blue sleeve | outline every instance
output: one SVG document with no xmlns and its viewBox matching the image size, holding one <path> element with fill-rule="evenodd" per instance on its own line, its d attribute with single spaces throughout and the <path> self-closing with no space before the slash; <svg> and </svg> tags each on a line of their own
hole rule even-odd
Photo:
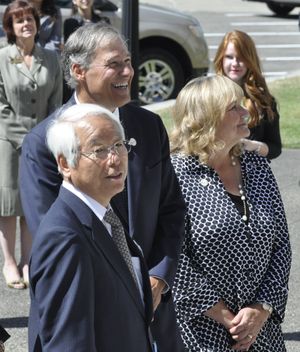
<svg viewBox="0 0 300 352">
<path fill-rule="evenodd" d="M 172 287 L 176 271 L 184 235 L 184 216 L 186 208 L 175 172 L 172 164 L 170 158 L 169 141 L 167 133 L 159 118 L 161 147 L 162 166 L 161 173 L 161 188 L 158 212 L 157 225 L 155 240 L 152 247 L 150 255 L 147 261 L 149 268 L 150 266 L 149 275 L 161 278 L 166 281 L 170 288 Z"/>
<path fill-rule="evenodd" d="M 23 209 L 29 229 L 34 238 L 38 227 L 43 217 L 57 197 L 62 180 L 62 178 L 58 171 L 56 161 L 48 149 L 45 142 L 45 137 L 36 133 L 33 129 L 25 138 L 22 146 L 22 150 L 20 162 L 20 167 L 19 180 L 21 199 Z"/>
<path fill-rule="evenodd" d="M 61 49 L 62 35 L 62 16 L 61 11 L 58 7 L 57 10 L 57 17 L 56 17 L 52 27 L 51 32 L 48 38 L 44 38 L 46 41 L 43 46 L 47 49 L 54 50 L 58 53 L 60 53 Z"/>
<path fill-rule="evenodd" d="M 276 226 L 276 235 L 273 243 L 271 260 L 269 264 L 268 269 L 264 277 L 264 279 L 256 296 L 256 302 L 264 302 L 270 304 L 273 308 L 275 313 L 281 322 L 283 321 L 288 297 L 288 283 L 291 265 L 291 244 L 290 244 L 288 228 L 284 207 L 276 180 L 270 168 L 267 176 L 268 176 L 270 184 L 269 193 L 273 200 L 273 209 Z"/>
</svg>

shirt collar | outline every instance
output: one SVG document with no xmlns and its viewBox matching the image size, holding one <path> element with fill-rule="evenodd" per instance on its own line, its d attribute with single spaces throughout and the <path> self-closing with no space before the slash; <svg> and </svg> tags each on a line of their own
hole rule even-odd
<svg viewBox="0 0 300 352">
<path fill-rule="evenodd" d="M 119 108 L 117 108 L 111 113 L 113 113 L 118 121 L 120 121 L 120 117 Z M 74 95 L 74 96 L 76 104 L 80 104 L 80 103 L 77 96 L 77 92 L 75 90 Z"/>
<path fill-rule="evenodd" d="M 89 196 L 81 191 L 75 187 L 70 183 L 64 180 L 63 181 L 62 186 L 64 187 L 83 201 L 94 213 L 99 219 L 102 223 L 103 222 L 103 218 L 107 210 L 110 209 L 110 204 L 107 208 L 102 205 L 94 199 Z"/>
</svg>

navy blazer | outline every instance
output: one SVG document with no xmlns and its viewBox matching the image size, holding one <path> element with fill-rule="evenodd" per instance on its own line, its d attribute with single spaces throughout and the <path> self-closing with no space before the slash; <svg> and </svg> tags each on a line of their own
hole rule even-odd
<svg viewBox="0 0 300 352">
<path fill-rule="evenodd" d="M 31 306 L 29 324 L 29 352 L 49 351 L 62 352 L 68 351 L 85 352 L 117 352 L 121 351 L 136 352 L 150 352 L 149 326 L 152 318 L 152 297 L 148 273 L 142 254 L 131 238 L 127 236 L 128 246 L 133 256 L 140 257 L 144 291 L 144 303 L 128 269 L 112 238 L 103 224 L 86 204 L 70 191 L 62 187 L 58 197 L 44 218 L 37 232 L 33 246 L 30 264 Z"/>
<path fill-rule="evenodd" d="M 126 138 L 136 138 L 137 144 L 129 154 L 129 165 L 127 181 L 128 207 L 124 206 L 123 195 L 118 193 L 112 200 L 112 205 L 128 232 L 141 245 L 151 275 L 163 278 L 171 288 L 173 283 L 184 233 L 184 220 L 185 206 L 174 170 L 169 158 L 169 140 L 163 124 L 159 116 L 147 110 L 132 104 L 127 104 L 119 109 L 120 113 L 120 118 L 125 130 Z M 64 106 L 39 124 L 28 133 L 23 141 L 20 168 L 20 189 L 23 208 L 30 231 L 34 238 L 38 227 L 42 218 L 56 198 L 62 181 L 55 159 L 48 150 L 45 141 L 46 130 L 50 121 L 71 105 L 76 104 L 73 96 Z M 183 351 L 180 340 L 176 324 L 174 311 L 172 303 L 163 302 L 156 312 L 153 329 L 153 334 L 164 352 L 169 352 Z M 166 337 L 169 331 L 173 331 L 173 338 Z M 171 347 L 163 346 L 165 342 Z M 170 295 L 164 298 L 167 301 Z"/>
</svg>

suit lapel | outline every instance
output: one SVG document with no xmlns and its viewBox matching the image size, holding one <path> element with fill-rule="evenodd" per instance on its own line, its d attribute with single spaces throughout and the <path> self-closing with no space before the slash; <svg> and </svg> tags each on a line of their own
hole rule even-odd
<svg viewBox="0 0 300 352">
<path fill-rule="evenodd" d="M 76 196 L 61 186 L 60 196 L 74 212 L 82 225 L 85 236 L 90 242 L 96 251 L 104 255 L 107 261 L 108 261 L 127 289 L 143 317 L 145 317 L 145 308 L 143 305 L 140 294 L 138 290 L 127 266 L 107 230 L 103 224 L 88 207 L 87 205 Z"/>
<path fill-rule="evenodd" d="M 133 151 L 129 158 L 128 171 L 127 181 L 128 189 L 128 203 L 129 223 L 129 233 L 134 237 L 135 225 L 135 220 L 137 217 L 138 206 L 140 203 L 139 199 L 140 199 L 142 191 L 142 185 L 143 173 L 144 169 L 142 161 L 138 155 Z"/>
<path fill-rule="evenodd" d="M 142 162 L 139 156 L 132 150 L 129 155 L 128 171 L 127 180 L 127 201 L 128 211 L 126 211 L 124 200 L 125 202 L 124 195 L 120 193 L 113 197 L 111 203 L 114 210 L 120 218 L 124 227 L 128 230 L 131 237 L 133 237 L 135 228 L 135 220 L 137 217 L 138 205 L 140 204 L 139 200 L 141 195 L 142 179 L 143 179 L 142 170 L 144 170 Z"/>
<path fill-rule="evenodd" d="M 117 275 L 118 275 L 131 296 L 143 317 L 145 317 L 145 309 L 142 302 L 140 294 L 132 277 L 127 265 L 121 255 L 113 241 L 113 240 L 103 224 L 93 215 L 93 230 L 91 234 L 98 252 L 99 251 L 105 256 L 107 260 L 113 267 Z"/>
<path fill-rule="evenodd" d="M 142 183 L 145 167 L 142 160 L 139 155 L 133 147 L 128 156 L 128 171 L 127 180 L 128 208 L 128 223 L 129 233 L 132 238 L 134 236 L 135 224 L 135 220 L 137 216 L 138 207 L 140 203 L 139 200 L 141 196 L 142 190 Z M 134 130 L 135 128 L 132 123 L 129 123 L 130 116 L 121 108 L 120 111 L 120 119 L 124 128 L 126 136 L 126 140 L 140 134 Z M 141 141 L 137 141 L 137 143 L 141 143 Z"/>
<path fill-rule="evenodd" d="M 127 230 L 129 229 L 128 216 L 128 212 L 126 208 L 128 208 L 128 199 L 124 199 L 126 198 L 123 193 L 124 191 L 120 193 L 119 193 L 113 197 L 113 198 L 110 203 L 113 209 L 120 219 L 124 228 Z M 125 203 L 126 201 L 127 203 L 127 204 Z"/>
<path fill-rule="evenodd" d="M 137 243 L 127 234 L 126 234 L 128 246 L 132 254 L 139 257 L 140 259 L 141 269 L 143 281 L 144 298 L 146 315 L 149 324 L 150 324 L 153 317 L 153 309 L 152 292 L 150 283 L 149 274 L 145 259 L 141 250 Z"/>
<path fill-rule="evenodd" d="M 31 75 L 28 69 L 23 61 L 23 59 L 15 44 L 10 47 L 9 57 L 11 65 L 15 65 L 17 71 L 21 74 L 25 76 L 30 79 L 31 79 Z"/>
<path fill-rule="evenodd" d="M 16 45 L 12 45 L 11 48 L 9 55 L 12 64 L 15 64 L 16 68 L 20 73 L 21 74 L 25 76 L 32 81 L 36 83 L 36 81 L 34 77 L 34 74 L 40 69 L 42 62 L 41 52 L 40 49 L 35 46 L 34 53 L 31 70 L 29 70 L 25 63 L 23 61 L 19 62 L 19 60 L 21 57 Z"/>
<path fill-rule="evenodd" d="M 43 59 L 43 54 L 40 48 L 36 45 L 34 49 L 34 53 L 33 60 L 30 72 L 32 76 L 32 79 L 35 80 L 35 75 L 40 69 L 42 65 Z"/>
</svg>

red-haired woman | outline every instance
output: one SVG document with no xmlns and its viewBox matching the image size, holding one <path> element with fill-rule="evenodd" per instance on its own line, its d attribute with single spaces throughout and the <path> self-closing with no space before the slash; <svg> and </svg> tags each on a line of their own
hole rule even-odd
<svg viewBox="0 0 300 352">
<path fill-rule="evenodd" d="M 279 116 L 275 99 L 271 94 L 267 86 L 266 81 L 262 73 L 260 63 L 255 44 L 251 37 L 243 31 L 235 30 L 226 34 L 219 45 L 214 61 L 215 73 L 227 76 L 242 87 L 245 95 L 245 100 L 244 104 L 250 115 L 249 122 L 249 126 L 251 133 L 249 139 L 243 139 L 245 148 L 250 151 L 256 151 L 257 153 L 270 159 L 278 157 L 281 153 L 282 146 L 281 141 L 279 123 Z"/>
</svg>

